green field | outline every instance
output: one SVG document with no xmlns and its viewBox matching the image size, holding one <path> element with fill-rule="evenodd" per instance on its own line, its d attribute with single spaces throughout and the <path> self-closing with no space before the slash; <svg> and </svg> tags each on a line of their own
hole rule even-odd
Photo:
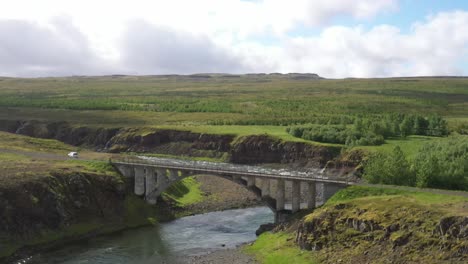
<svg viewBox="0 0 468 264">
<path fill-rule="evenodd" d="M 306 142 L 328 146 L 342 146 L 346 149 L 360 149 L 368 153 L 392 153 L 397 145 L 412 165 L 413 159 L 424 160 L 430 164 L 428 160 L 434 158 L 419 152 L 420 148 L 431 142 L 436 142 L 448 134 L 468 134 L 468 78 L 394 78 L 372 79 L 336 79 L 298 78 L 294 75 L 226 75 L 214 74 L 210 75 L 172 76 L 114 76 L 20 79 L 16 78 L 0 78 L 0 120 L 23 120 L 66 121 L 75 126 L 114 127 L 146 127 L 185 130 L 201 133 L 234 135 L 238 137 L 263 134 L 285 141 Z M 451 165 L 449 174 L 465 175 L 464 185 L 468 185 L 468 178 L 465 171 L 459 171 L 460 158 L 468 153 L 466 149 L 454 150 L 450 153 L 458 163 Z M 302 126 L 314 128 L 299 136 L 286 129 Z M 429 174 L 421 170 L 415 172 L 410 164 L 407 169 L 411 175 L 418 174 L 422 180 Z M 434 155 L 451 158 L 441 150 Z M 435 183 L 427 187 L 434 187 L 440 183 Z M 457 142 L 466 142 L 461 137 Z M 414 186 L 415 182 L 404 184 Z M 419 121 L 425 124 L 422 128 Z"/>
<path fill-rule="evenodd" d="M 299 123 L 314 123 L 344 116 L 365 115 L 375 115 L 386 113 L 438 114 L 450 118 L 456 123 L 467 121 L 468 103 L 468 78 L 402 78 L 388 79 L 298 80 L 289 77 L 267 76 L 255 76 L 198 78 L 178 76 L 161 76 L 81 77 L 26 79 L 0 78 L 0 96 L 1 118 L 10 117 L 13 112 L 16 117 L 29 117 L 75 121 L 81 123 L 136 125 L 188 125 L 226 124 L 247 125 L 289 125 Z"/>
</svg>

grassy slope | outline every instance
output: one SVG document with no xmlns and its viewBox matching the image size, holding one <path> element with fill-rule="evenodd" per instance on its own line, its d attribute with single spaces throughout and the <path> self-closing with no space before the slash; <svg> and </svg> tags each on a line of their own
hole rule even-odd
<svg viewBox="0 0 468 264">
<path fill-rule="evenodd" d="M 356 217 L 355 213 L 364 210 L 364 214 L 360 218 L 377 222 L 386 225 L 401 222 L 400 224 L 420 222 L 421 226 L 414 229 L 414 246 L 423 246 L 431 239 L 430 231 L 442 217 L 455 215 L 468 216 L 466 208 L 468 204 L 468 198 L 459 196 L 444 195 L 418 191 L 409 191 L 387 188 L 377 188 L 353 186 L 343 190 L 334 195 L 326 204 L 305 217 L 305 221 L 310 221 L 328 211 L 333 212 L 336 204 L 347 204 L 349 208 L 343 210 L 344 216 L 339 217 L 344 219 Z M 293 259 L 296 264 L 320 262 L 326 260 L 327 263 L 335 263 L 340 259 L 345 263 L 357 255 L 362 255 L 364 251 L 369 250 L 379 243 L 367 242 L 351 229 L 348 233 L 337 234 L 344 243 L 356 243 L 352 248 L 340 245 L 318 251 L 303 251 L 294 243 L 295 235 L 292 229 L 286 232 L 268 233 L 261 235 L 253 245 L 245 247 L 245 252 L 254 255 L 261 263 L 270 264 L 292 263 Z M 417 252 L 409 251 L 409 258 L 417 259 L 420 257 Z M 393 233 L 391 239 L 395 239 L 403 234 L 403 230 Z M 433 250 L 434 256 L 439 253 L 436 249 Z M 385 259 L 374 259 L 376 263 Z M 423 257 L 431 259 L 432 255 Z"/>
<path fill-rule="evenodd" d="M 89 173 L 104 176 L 116 177 L 121 180 L 119 174 L 106 161 L 91 161 L 67 159 L 66 153 L 77 148 L 54 140 L 40 139 L 0 132 L 0 179 L 0 186 L 5 187 L 12 186 L 38 180 L 45 177 L 49 177 L 53 174 Z M 127 195 L 124 206 L 123 223 L 102 223 L 91 218 L 86 221 L 71 225 L 59 230 L 45 230 L 40 234 L 26 241 L 20 241 L 13 243 L 9 240 L 6 248 L 0 239 L 0 258 L 7 256 L 24 246 L 32 246 L 50 243 L 54 243 L 58 240 L 74 239 L 88 233 L 101 234 L 112 232 L 126 228 L 131 228 L 151 224 L 158 221 L 165 221 L 169 220 L 167 212 L 162 212 L 160 208 L 148 205 L 142 199 L 132 195 Z M 198 183 L 189 177 L 172 189 L 178 190 L 178 192 L 171 190 L 165 197 L 180 206 L 184 206 L 201 201 L 203 197 Z M 107 159 L 107 155 L 85 150 L 81 150 L 80 155 L 88 158 Z"/>
</svg>

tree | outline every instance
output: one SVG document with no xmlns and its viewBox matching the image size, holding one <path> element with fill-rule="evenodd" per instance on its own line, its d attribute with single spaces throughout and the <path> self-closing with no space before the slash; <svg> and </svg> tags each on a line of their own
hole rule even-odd
<svg viewBox="0 0 468 264">
<path fill-rule="evenodd" d="M 410 117 L 406 116 L 400 124 L 399 127 L 401 136 L 404 137 L 410 135 L 413 129 L 413 123 Z"/>
</svg>

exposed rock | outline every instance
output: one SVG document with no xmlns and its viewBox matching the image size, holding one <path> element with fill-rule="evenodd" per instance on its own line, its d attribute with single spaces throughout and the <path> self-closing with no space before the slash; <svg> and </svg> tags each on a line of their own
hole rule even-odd
<svg viewBox="0 0 468 264">
<path fill-rule="evenodd" d="M 235 163 L 247 164 L 264 163 L 299 163 L 308 166 L 323 167 L 326 163 L 326 162 L 335 158 L 340 154 L 341 148 L 337 147 L 327 147 L 319 146 L 298 142 L 285 142 L 272 138 L 267 135 L 256 135 L 252 136 L 247 136 L 240 139 L 235 144 L 231 150 L 229 161 Z"/>
<path fill-rule="evenodd" d="M 255 234 L 257 235 L 255 236 L 259 236 L 264 233 L 272 230 L 277 226 L 273 223 L 269 223 L 265 224 L 260 225 L 260 227 L 256 230 Z"/>
</svg>

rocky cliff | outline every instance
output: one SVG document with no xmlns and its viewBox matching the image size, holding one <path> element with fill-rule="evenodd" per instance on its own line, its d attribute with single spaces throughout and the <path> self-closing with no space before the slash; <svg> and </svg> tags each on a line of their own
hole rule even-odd
<svg viewBox="0 0 468 264">
<path fill-rule="evenodd" d="M 100 151 L 115 152 L 128 152 L 151 153 L 200 157 L 220 158 L 233 163 L 250 164 L 269 163 L 299 164 L 303 166 L 324 166 L 330 161 L 339 158 L 341 147 L 314 145 L 301 142 L 285 142 L 266 135 L 254 135 L 237 138 L 232 135 L 205 134 L 179 130 L 147 128 L 101 128 L 79 127 L 73 126 L 65 122 L 48 123 L 37 121 L 17 121 L 1 120 L 0 125 L 0 130 L 33 137 L 56 139 L 71 145 L 92 147 Z M 335 165 L 344 165 L 338 161 Z"/>
<path fill-rule="evenodd" d="M 468 259 L 468 200 L 460 198 L 447 197 L 435 195 L 395 192 L 390 195 L 366 197 L 341 201 L 331 202 L 302 219 L 295 233 L 295 241 L 301 249 L 312 251 L 320 262 L 327 263 L 466 263 Z M 351 192 L 359 187 L 354 187 L 341 193 Z M 434 196 L 441 200 L 434 202 Z M 424 201 L 417 199 L 423 197 Z"/>
</svg>

